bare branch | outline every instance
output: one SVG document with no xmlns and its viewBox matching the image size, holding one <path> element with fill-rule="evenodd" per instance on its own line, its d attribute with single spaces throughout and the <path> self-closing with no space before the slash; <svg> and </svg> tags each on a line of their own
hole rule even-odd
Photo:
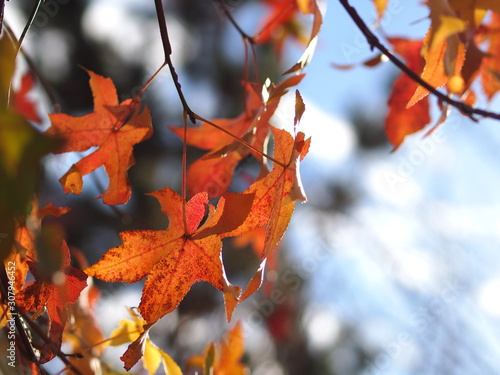
<svg viewBox="0 0 500 375">
<path fill-rule="evenodd" d="M 184 111 L 188 116 L 193 125 L 196 121 L 194 113 L 189 107 L 182 91 L 178 76 L 172 63 L 171 58 L 172 50 L 168 34 L 164 11 L 163 7 L 162 0 L 155 0 L 156 11 L 159 25 L 162 42 L 165 56 L 165 62 L 168 66 L 176 89 L 179 97 L 183 106 Z"/>
<path fill-rule="evenodd" d="M 424 80 L 415 72 L 408 68 L 408 66 L 388 50 L 371 31 L 366 24 L 361 18 L 355 9 L 350 5 L 348 0 L 339 0 L 339 1 L 359 29 L 363 34 L 373 50 L 374 47 L 382 52 L 388 59 L 408 76 L 417 83 L 422 86 L 435 96 L 459 110 L 474 121 L 477 121 L 474 115 L 500 120 L 500 114 L 498 113 L 472 107 L 461 101 L 453 99 L 439 91 L 434 87 Z"/>
</svg>

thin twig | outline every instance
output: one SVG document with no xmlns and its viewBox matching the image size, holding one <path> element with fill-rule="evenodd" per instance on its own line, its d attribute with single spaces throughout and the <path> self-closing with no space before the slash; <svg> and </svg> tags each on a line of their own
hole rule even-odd
<svg viewBox="0 0 500 375">
<path fill-rule="evenodd" d="M 184 109 L 184 116 L 187 116 L 194 125 L 198 119 L 216 128 L 232 137 L 237 141 L 249 148 L 258 154 L 270 160 L 286 169 L 286 165 L 263 152 L 257 149 L 253 146 L 239 137 L 233 134 L 216 124 L 200 116 L 190 109 L 183 94 L 179 81 L 170 57 L 172 53 L 171 45 L 169 40 L 165 18 L 162 2 L 162 0 L 155 0 L 156 10 L 165 56 L 165 64 L 169 66 L 173 80 Z M 186 145 L 187 122 L 185 121 L 184 128 L 184 145 Z M 185 194 L 185 189 L 183 188 L 182 194 Z M 183 179 L 185 179 L 185 175 L 183 175 Z"/>
<path fill-rule="evenodd" d="M 171 58 L 172 50 L 168 34 L 162 0 L 155 0 L 156 11 L 162 40 L 165 57 L 164 63 L 168 65 L 173 81 L 184 110 L 187 114 L 190 120 L 193 124 L 196 122 L 195 118 L 194 113 L 189 107 L 182 91 L 178 76 L 172 63 Z"/>
<path fill-rule="evenodd" d="M 244 39 L 248 40 L 251 44 L 255 44 L 255 42 L 254 37 L 252 37 L 245 32 L 243 30 L 235 20 L 232 16 L 232 14 L 231 14 L 222 0 L 215 0 L 222 10 L 224 14 L 228 19 L 230 22 L 240 34 Z"/>
<path fill-rule="evenodd" d="M 64 353 L 58 348 L 56 346 L 50 339 L 35 322 L 31 320 L 29 316 L 21 310 L 18 310 L 20 315 L 24 320 L 36 333 L 45 343 L 49 345 L 54 352 L 57 357 L 72 371 L 77 375 L 83 375 L 67 358 L 65 353 Z"/>
<path fill-rule="evenodd" d="M 339 0 L 339 1 L 359 29 L 363 34 L 370 45 L 372 49 L 377 48 L 383 54 L 395 65 L 407 75 L 407 76 L 444 102 L 445 102 L 456 108 L 466 115 L 474 121 L 479 121 L 473 116 L 475 115 L 500 120 L 500 114 L 472 107 L 461 101 L 453 99 L 439 91 L 434 87 L 424 80 L 416 73 L 410 69 L 407 65 L 389 51 L 370 30 L 366 24 L 361 18 L 355 9 L 349 4 L 348 0 Z"/>
<path fill-rule="evenodd" d="M 26 24 L 20 37 L 19 37 L 17 50 L 16 52 L 16 56 L 20 50 L 25 37 L 31 26 L 37 14 L 39 9 L 42 2 L 42 0 L 37 0 L 33 8 Z"/>
<path fill-rule="evenodd" d="M 205 122 L 223 132 L 233 138 L 238 142 L 244 145 L 253 151 L 262 156 L 268 159 L 278 165 L 284 168 L 287 168 L 288 166 L 267 154 L 251 145 L 251 144 L 247 142 L 241 138 L 233 134 L 227 130 L 216 124 L 195 114 L 196 119 Z"/>
</svg>

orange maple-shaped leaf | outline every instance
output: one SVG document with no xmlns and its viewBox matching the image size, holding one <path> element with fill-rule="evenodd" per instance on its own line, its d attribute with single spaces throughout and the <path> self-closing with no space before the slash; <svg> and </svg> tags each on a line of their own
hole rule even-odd
<svg viewBox="0 0 500 375">
<path fill-rule="evenodd" d="M 65 141 L 63 145 L 57 152 L 84 151 L 92 147 L 99 147 L 98 149 L 72 166 L 60 180 L 66 194 L 70 192 L 77 194 L 81 193 L 83 186 L 82 176 L 90 173 L 100 166 L 104 166 L 109 179 L 109 185 L 105 192 L 97 198 L 103 198 L 103 202 L 110 205 L 127 203 L 131 195 L 131 188 L 128 180 L 127 171 L 135 162 L 133 155 L 133 146 L 149 138 L 152 134 L 152 128 L 149 110 L 145 106 L 142 110 L 139 101 L 129 99 L 119 104 L 116 89 L 111 79 L 103 77 L 87 70 L 90 77 L 90 84 L 94 99 L 94 112 L 80 117 L 75 117 L 64 114 L 49 114 L 52 126 L 47 130 L 47 134 L 59 137 Z"/>
<path fill-rule="evenodd" d="M 87 285 L 87 275 L 80 270 L 70 265 L 70 256 L 67 244 L 64 241 L 62 246 L 63 258 L 63 263 L 59 274 L 51 280 L 44 280 L 36 263 L 28 261 L 29 268 L 35 278 L 35 282 L 29 285 L 16 295 L 16 302 L 19 307 L 25 311 L 35 311 L 45 307 L 49 318 L 49 323 L 48 338 L 52 341 L 49 343 L 45 343 L 42 349 L 40 363 L 44 363 L 49 361 L 54 358 L 55 354 L 54 347 L 60 350 L 65 325 L 68 317 L 67 308 L 67 304 L 76 302 L 81 292 Z"/>
<path fill-rule="evenodd" d="M 206 281 L 225 293 L 226 303 L 238 293 L 238 289 L 230 285 L 226 278 L 221 260 L 222 244 L 219 233 L 233 230 L 241 224 L 251 206 L 253 194 L 230 194 L 221 198 L 216 209 L 209 205 L 209 213 L 203 225 L 199 227 L 206 214 L 208 199 L 207 193 L 199 193 L 185 204 L 180 196 L 170 188 L 166 187 L 164 189 L 150 194 L 159 200 L 163 213 L 169 217 L 170 222 L 167 230 L 140 230 L 124 232 L 120 234 L 123 245 L 108 250 L 100 261 L 84 271 L 89 275 L 107 281 L 137 282 L 147 276 L 139 308 L 141 314 L 148 324 L 153 324 L 163 316 L 175 309 L 196 281 Z M 232 212 L 242 209 L 243 213 L 236 214 Z M 228 307 L 228 319 L 232 309 Z"/>
<path fill-rule="evenodd" d="M 406 136 L 422 129 L 430 122 L 429 107 L 428 98 L 424 98 L 408 109 L 407 104 L 415 91 L 417 84 L 405 74 L 401 74 L 394 84 L 392 92 L 388 102 L 388 110 L 385 127 L 386 136 L 391 144 L 396 148 L 401 144 Z M 424 62 L 420 54 L 422 42 L 418 41 L 396 38 L 389 39 L 396 52 L 404 58 L 408 67 L 417 73 L 421 72 Z"/>
<path fill-rule="evenodd" d="M 268 175 L 252 184 L 244 193 L 249 194 L 255 194 L 252 208 L 247 218 L 242 225 L 235 230 L 222 235 L 225 236 L 234 236 L 246 233 L 264 225 L 267 226 L 264 248 L 260 255 L 263 260 L 276 246 L 285 232 L 292 215 L 295 201 L 307 201 L 302 185 L 299 170 L 299 163 L 308 152 L 310 144 L 310 138 L 306 139 L 304 133 L 299 132 L 294 139 L 291 134 L 284 130 L 271 126 L 275 144 L 274 155 L 275 163 L 272 170 Z"/>
<path fill-rule="evenodd" d="M 294 139 L 291 134 L 286 131 L 271 126 L 275 143 L 274 158 L 276 162 L 272 170 L 268 175 L 252 184 L 244 193 L 249 194 L 255 194 L 255 196 L 251 210 L 247 218 L 242 225 L 235 230 L 221 236 L 235 236 L 244 234 L 265 225 L 266 230 L 263 248 L 260 254 L 261 262 L 258 269 L 239 298 L 237 302 L 242 302 L 260 288 L 263 283 L 267 258 L 280 242 L 287 228 L 292 216 L 296 201 L 306 202 L 307 198 L 302 186 L 299 170 L 299 162 L 307 155 L 310 144 L 310 138 L 306 139 L 304 133 L 299 132 Z M 297 90 L 297 102 L 303 105 L 296 105 L 296 123 L 301 119 L 297 112 L 304 106 Z"/>
<path fill-rule="evenodd" d="M 241 363 L 244 353 L 244 345 L 242 324 L 239 321 L 227 334 L 224 340 L 219 341 L 219 351 L 215 350 L 215 345 L 212 343 L 208 345 L 203 355 L 196 355 L 191 357 L 188 361 L 188 368 L 196 367 L 203 368 L 203 375 L 244 375 L 248 373 L 246 366 Z"/>
</svg>

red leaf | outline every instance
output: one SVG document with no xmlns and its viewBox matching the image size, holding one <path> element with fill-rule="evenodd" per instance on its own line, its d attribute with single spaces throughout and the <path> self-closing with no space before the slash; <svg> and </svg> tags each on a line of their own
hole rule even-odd
<svg viewBox="0 0 500 375">
<path fill-rule="evenodd" d="M 32 73 L 28 72 L 22 77 L 20 89 L 12 95 L 12 107 L 17 113 L 25 118 L 30 121 L 37 123 L 41 123 L 42 121 L 36 107 L 35 102 L 28 97 L 28 95 L 34 87 L 34 77 Z"/>
<path fill-rule="evenodd" d="M 38 266 L 34 262 L 28 261 L 30 270 L 34 276 L 36 281 L 28 286 L 16 295 L 16 302 L 24 311 L 35 311 L 45 307 L 47 311 L 49 319 L 49 327 L 48 336 L 51 341 L 43 346 L 41 356 L 40 363 L 44 363 L 49 361 L 56 355 L 53 346 L 60 350 L 63 332 L 68 317 L 66 304 L 76 302 L 81 292 L 87 285 L 87 275 L 77 268 L 70 266 L 70 259 L 69 250 L 67 245 L 64 241 L 61 249 L 63 253 L 63 264 L 61 270 L 62 272 L 54 280 L 44 280 L 41 276 Z"/>
<path fill-rule="evenodd" d="M 390 143 L 396 148 L 400 145 L 406 136 L 420 130 L 430 122 L 428 98 L 425 97 L 410 108 L 407 109 L 407 103 L 412 97 L 417 87 L 417 83 L 410 78 L 406 74 L 401 74 L 395 83 L 388 104 L 389 109 L 386 120 L 385 129 L 387 137 Z M 422 42 L 403 39 L 390 39 L 397 53 L 401 55 L 406 61 L 408 67 L 417 73 L 421 72 L 424 62 L 420 54 Z"/>
<path fill-rule="evenodd" d="M 212 233 L 219 223 L 226 222 L 220 229 L 231 230 L 241 224 L 242 218 L 225 216 L 225 197 L 221 198 L 216 210 L 211 206 L 204 224 L 198 227 L 206 213 L 208 198 L 206 193 L 199 193 L 183 206 L 182 197 L 166 186 L 164 189 L 151 194 L 159 200 L 163 213 L 170 218 L 169 227 L 165 230 L 156 231 L 150 230 L 124 232 L 120 234 L 123 244 L 108 251 L 98 263 L 85 270 L 88 275 L 97 277 L 106 281 L 115 281 L 136 282 L 147 276 L 139 309 L 142 316 L 149 324 L 153 324 L 164 315 L 174 310 L 187 293 L 195 281 L 206 281 L 225 293 L 229 318 L 231 311 L 231 294 L 235 300 L 239 290 L 229 284 L 225 276 L 220 256 L 222 244 L 218 233 Z"/>
</svg>

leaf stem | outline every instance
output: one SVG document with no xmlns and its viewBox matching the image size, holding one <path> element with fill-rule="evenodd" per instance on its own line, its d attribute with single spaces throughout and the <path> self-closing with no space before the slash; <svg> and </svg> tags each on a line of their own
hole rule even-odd
<svg viewBox="0 0 500 375">
<path fill-rule="evenodd" d="M 246 33 L 239 25 L 232 16 L 231 14 L 222 0 L 216 0 L 216 2 L 222 10 L 224 14 L 228 19 L 230 22 L 240 34 L 240 35 L 250 43 L 255 45 L 255 42 L 254 37 L 251 36 Z"/>
<path fill-rule="evenodd" d="M 448 95 L 444 94 L 431 85 L 412 70 L 403 62 L 388 50 L 371 31 L 369 28 L 359 15 L 354 7 L 350 5 L 348 0 L 339 0 L 339 1 L 359 29 L 363 34 L 370 45 L 372 49 L 377 48 L 383 54 L 396 66 L 411 79 L 426 89 L 435 96 L 459 110 L 472 120 L 478 122 L 474 115 L 500 120 L 500 114 L 472 107 L 461 101 L 452 99 Z"/>
<path fill-rule="evenodd" d="M 42 0 L 36 0 L 36 2 L 33 8 L 26 24 L 18 41 L 18 45 L 16 53 L 16 55 L 18 54 L 21 48 L 23 42 L 27 33 L 29 30 L 37 14 L 39 9 L 42 2 Z"/>
<path fill-rule="evenodd" d="M 135 101 L 139 101 L 140 97 L 143 93 L 149 86 L 158 75 L 163 69 L 167 64 L 167 62 L 163 62 L 162 64 L 156 71 L 147 81 L 136 94 L 133 99 Z"/>
</svg>

